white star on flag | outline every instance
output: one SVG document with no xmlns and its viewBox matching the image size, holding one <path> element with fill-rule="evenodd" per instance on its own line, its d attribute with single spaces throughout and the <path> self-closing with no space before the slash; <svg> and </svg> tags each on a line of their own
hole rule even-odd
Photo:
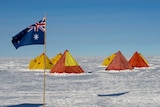
<svg viewBox="0 0 160 107">
<path fill-rule="evenodd" d="M 35 39 L 33 40 L 38 40 L 39 36 L 38 34 L 35 34 L 33 38 Z"/>
</svg>

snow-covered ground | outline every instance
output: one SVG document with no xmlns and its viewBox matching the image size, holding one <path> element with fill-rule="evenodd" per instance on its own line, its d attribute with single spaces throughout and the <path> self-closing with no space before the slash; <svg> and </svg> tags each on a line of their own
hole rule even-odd
<svg viewBox="0 0 160 107">
<path fill-rule="evenodd" d="M 45 103 L 46 103 L 45 107 L 160 107 L 160 57 L 156 56 L 154 57 L 150 57 L 146 58 L 149 63 L 150 67 L 148 68 L 135 68 L 134 70 L 114 71 L 108 71 L 110 72 L 105 71 L 105 67 L 102 67 L 101 64 L 104 58 L 102 57 L 80 57 L 76 58 L 79 65 L 84 69 L 85 73 L 83 74 L 50 74 L 49 71 L 46 71 L 46 90 Z M 0 107 L 42 107 L 43 87 L 43 71 L 31 71 L 27 69 L 29 62 L 31 58 L 0 58 Z"/>
</svg>

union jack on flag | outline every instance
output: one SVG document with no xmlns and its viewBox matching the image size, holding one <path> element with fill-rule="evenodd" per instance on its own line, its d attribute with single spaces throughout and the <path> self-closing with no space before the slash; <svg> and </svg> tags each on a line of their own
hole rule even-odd
<svg viewBox="0 0 160 107">
<path fill-rule="evenodd" d="M 29 45 L 38 44 L 45 44 L 44 37 L 45 39 L 46 25 L 46 18 L 44 17 L 43 19 L 39 21 L 34 24 L 33 24 L 30 26 L 26 28 L 16 35 L 17 36 L 12 37 L 12 42 L 16 49 L 17 49 L 21 46 Z"/>
<path fill-rule="evenodd" d="M 40 30 L 44 32 L 45 32 L 46 22 L 46 18 L 43 18 L 43 19 L 38 22 L 37 22 L 34 24 L 28 27 L 29 28 L 31 28 L 27 31 L 29 32 L 34 29 L 35 32 L 39 32 L 37 31 Z"/>
</svg>

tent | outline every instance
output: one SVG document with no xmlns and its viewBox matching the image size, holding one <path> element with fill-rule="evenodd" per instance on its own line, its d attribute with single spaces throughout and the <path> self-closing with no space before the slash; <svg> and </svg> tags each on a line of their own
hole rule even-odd
<svg viewBox="0 0 160 107">
<path fill-rule="evenodd" d="M 113 59 L 111 63 L 107 66 L 105 70 L 123 70 L 127 69 L 132 70 L 133 69 L 131 65 L 130 65 L 126 59 L 120 51 L 118 51 L 116 55 Z"/>
<path fill-rule="evenodd" d="M 108 66 L 116 55 L 116 53 L 113 54 L 106 58 L 104 60 L 102 63 L 103 66 Z"/>
<path fill-rule="evenodd" d="M 62 55 L 62 53 L 60 53 L 58 54 L 54 57 L 50 59 L 53 65 L 55 65 L 61 57 Z"/>
<path fill-rule="evenodd" d="M 147 62 L 143 56 L 141 56 L 143 55 L 137 52 L 136 51 L 130 59 L 129 62 L 132 67 L 149 67 Z"/>
<path fill-rule="evenodd" d="M 143 58 L 143 59 L 147 65 L 149 65 L 147 60 L 145 59 L 141 53 L 138 54 Z"/>
<path fill-rule="evenodd" d="M 83 69 L 80 67 L 76 61 L 72 56 L 68 50 L 65 50 L 65 51 L 59 60 L 51 70 L 50 73 L 84 73 Z"/>
<path fill-rule="evenodd" d="M 31 60 L 28 67 L 29 69 L 44 69 L 45 68 L 45 69 L 51 69 L 53 65 L 49 58 L 43 53 L 40 55 Z M 45 60 L 46 64 L 44 63 Z M 45 68 L 45 65 L 46 65 L 46 68 Z M 44 60 L 44 59 L 46 59 Z"/>
</svg>

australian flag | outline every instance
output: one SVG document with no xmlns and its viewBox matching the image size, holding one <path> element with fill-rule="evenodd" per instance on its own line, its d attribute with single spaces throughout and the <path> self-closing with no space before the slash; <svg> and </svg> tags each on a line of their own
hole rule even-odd
<svg viewBox="0 0 160 107">
<path fill-rule="evenodd" d="M 21 46 L 29 45 L 38 44 L 44 44 L 45 40 L 44 42 L 46 27 L 46 18 L 43 18 L 43 19 L 28 27 L 23 30 L 19 33 L 13 37 L 12 38 L 12 42 L 16 49 L 17 49 Z"/>
</svg>

